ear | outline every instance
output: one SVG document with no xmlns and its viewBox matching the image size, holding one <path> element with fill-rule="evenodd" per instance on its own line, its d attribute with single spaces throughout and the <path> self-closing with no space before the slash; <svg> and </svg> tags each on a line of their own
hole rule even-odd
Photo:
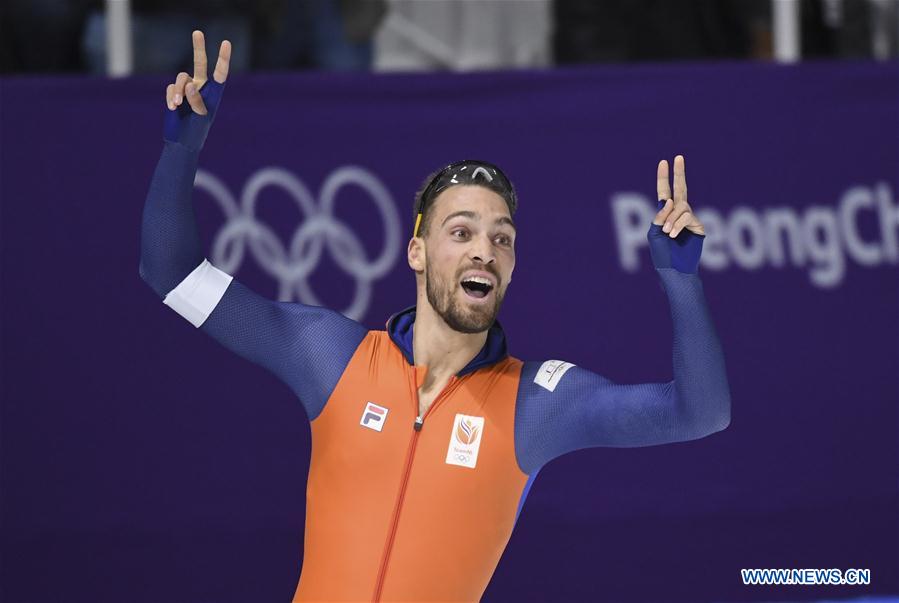
<svg viewBox="0 0 899 603">
<path fill-rule="evenodd" d="M 426 253 L 424 241 L 422 237 L 412 237 L 409 242 L 407 248 L 407 261 L 410 267 L 417 272 L 424 272 L 426 264 Z"/>
</svg>

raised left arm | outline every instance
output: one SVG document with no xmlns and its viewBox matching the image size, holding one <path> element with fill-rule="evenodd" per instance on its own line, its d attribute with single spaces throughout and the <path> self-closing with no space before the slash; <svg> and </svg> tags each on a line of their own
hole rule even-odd
<svg viewBox="0 0 899 603">
<path fill-rule="evenodd" d="M 675 159 L 675 203 L 661 184 L 663 176 L 667 187 L 667 161 L 659 164 L 659 183 L 660 209 L 648 233 L 653 262 L 669 300 L 673 325 L 673 380 L 665 383 L 618 384 L 592 371 L 558 360 L 525 363 L 522 370 L 516 409 L 515 428 L 516 453 L 521 469 L 529 475 L 553 458 L 577 449 L 600 446 L 637 447 L 697 439 L 724 429 L 730 424 L 730 395 L 722 349 L 711 319 L 697 270 L 704 234 L 701 226 L 686 203 L 686 190 L 682 156 Z M 670 219 L 673 228 L 664 226 Z"/>
</svg>

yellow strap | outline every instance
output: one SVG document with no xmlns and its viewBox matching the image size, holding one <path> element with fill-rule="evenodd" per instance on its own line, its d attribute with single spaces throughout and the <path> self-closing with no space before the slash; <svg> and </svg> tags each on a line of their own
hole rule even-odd
<svg viewBox="0 0 899 603">
<path fill-rule="evenodd" d="M 416 222 L 413 236 L 416 237 L 419 235 L 417 235 L 422 216 L 422 212 L 419 212 L 416 219 Z"/>
</svg>

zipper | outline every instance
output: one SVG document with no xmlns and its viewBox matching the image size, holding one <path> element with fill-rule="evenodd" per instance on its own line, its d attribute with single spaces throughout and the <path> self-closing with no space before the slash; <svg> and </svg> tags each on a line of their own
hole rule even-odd
<svg viewBox="0 0 899 603">
<path fill-rule="evenodd" d="M 447 385 L 440 393 L 422 417 L 419 413 L 419 398 L 415 380 L 415 370 L 413 366 L 409 381 L 413 396 L 417 416 L 413 427 L 413 431 L 406 458 L 406 464 L 395 506 L 390 528 L 376 582 L 375 590 L 372 602 L 377 603 L 380 599 L 382 588 L 400 514 L 419 434 L 422 429 L 424 420 L 439 404 L 461 379 L 453 375 Z"/>
</svg>

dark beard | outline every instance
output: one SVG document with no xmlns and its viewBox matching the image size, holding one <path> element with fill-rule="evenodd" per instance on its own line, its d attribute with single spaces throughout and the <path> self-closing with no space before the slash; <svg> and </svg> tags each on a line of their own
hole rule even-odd
<svg viewBox="0 0 899 603">
<path fill-rule="evenodd" d="M 438 314 L 450 328 L 456 331 L 469 334 L 480 333 L 490 328 L 494 323 L 502 302 L 503 297 L 500 292 L 498 282 L 494 292 L 494 304 L 490 306 L 481 306 L 463 307 L 453 293 L 456 287 L 460 286 L 456 282 L 447 283 L 438 277 L 431 271 L 430 262 L 426 262 L 426 293 L 428 301 Z"/>
</svg>

